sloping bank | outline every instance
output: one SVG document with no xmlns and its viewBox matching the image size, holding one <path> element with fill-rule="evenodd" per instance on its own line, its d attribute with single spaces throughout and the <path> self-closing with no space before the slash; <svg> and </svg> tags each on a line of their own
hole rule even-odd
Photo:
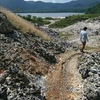
<svg viewBox="0 0 100 100">
<path fill-rule="evenodd" d="M 57 62 L 57 55 L 61 53 L 65 52 L 66 48 L 67 48 L 71 45 L 70 44 L 64 41 L 61 41 L 57 39 L 50 41 L 46 41 L 35 35 L 31 33 L 24 34 L 14 29 L 12 24 L 10 23 L 5 14 L 0 12 L 0 100 L 45 100 L 45 92 L 44 94 L 45 87 L 44 82 L 45 84 L 45 77 L 44 79 L 43 75 L 47 74 L 50 67 L 51 66 Z"/>
</svg>

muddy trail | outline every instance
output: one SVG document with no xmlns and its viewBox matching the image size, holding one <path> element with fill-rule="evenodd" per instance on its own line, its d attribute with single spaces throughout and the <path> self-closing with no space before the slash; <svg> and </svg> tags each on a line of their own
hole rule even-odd
<svg viewBox="0 0 100 100">
<path fill-rule="evenodd" d="M 78 61 L 78 57 L 83 53 L 72 51 L 73 50 L 69 50 L 69 51 L 65 53 L 60 55 L 59 59 L 61 60 L 59 62 L 56 66 L 55 64 L 55 68 L 48 77 L 47 88 L 48 86 L 47 93 L 47 100 L 77 100 L 81 97 L 82 93 L 82 80 L 77 68 Z"/>
<path fill-rule="evenodd" d="M 47 100 L 80 100 L 83 94 L 83 87 L 81 75 L 80 75 L 78 70 L 77 68 L 78 62 L 78 58 L 84 53 L 82 53 L 79 51 L 69 50 L 69 51 L 65 53 L 60 55 L 59 60 L 59 61 L 54 67 L 53 71 L 50 72 L 52 73 L 49 73 L 47 77 L 48 77 L 47 82 L 47 91 L 46 96 Z M 85 53 L 90 53 L 96 50 L 91 50 L 93 51 L 87 52 Z"/>
</svg>

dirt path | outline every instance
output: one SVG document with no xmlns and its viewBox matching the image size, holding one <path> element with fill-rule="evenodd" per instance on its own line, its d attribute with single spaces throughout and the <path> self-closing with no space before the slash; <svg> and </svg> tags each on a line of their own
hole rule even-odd
<svg viewBox="0 0 100 100">
<path fill-rule="evenodd" d="M 47 100 L 79 100 L 80 96 L 81 98 L 82 90 L 82 80 L 77 68 L 78 61 L 78 57 L 82 54 L 81 53 L 73 51 L 69 51 L 65 53 L 61 55 L 60 55 L 59 59 L 60 59 L 59 63 L 55 66 L 55 68 L 48 77 L 47 88 L 48 86 L 47 93 Z"/>
</svg>

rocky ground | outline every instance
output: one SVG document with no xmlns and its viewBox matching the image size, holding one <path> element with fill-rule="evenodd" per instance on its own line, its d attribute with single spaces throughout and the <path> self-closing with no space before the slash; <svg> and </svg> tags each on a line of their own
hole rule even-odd
<svg viewBox="0 0 100 100">
<path fill-rule="evenodd" d="M 45 31 L 48 35 L 52 37 L 52 41 L 46 41 L 40 38 L 40 37 L 30 33 L 24 34 L 19 31 L 14 29 L 12 24 L 10 23 L 5 14 L 1 13 L 0 14 L 0 100 L 99 100 L 100 98 L 100 43 L 100 19 L 98 18 L 93 19 L 82 22 L 79 22 L 66 28 L 62 29 L 57 29 L 57 30 L 45 28 L 37 27 L 40 30 Z M 79 40 L 79 31 L 85 26 L 89 27 L 88 28 L 89 41 L 86 46 L 85 53 L 80 53 L 79 48 L 80 44 L 81 44 Z M 68 37 L 66 41 L 64 38 L 59 38 L 59 33 L 56 31 L 62 32 L 63 34 L 67 33 L 74 34 L 70 36 L 72 37 Z"/>
<path fill-rule="evenodd" d="M 55 70 L 53 70 L 51 74 L 48 75 L 49 78 L 48 79 L 47 86 L 48 84 L 49 88 L 47 91 L 47 100 L 99 100 L 100 98 L 100 89 L 99 91 L 100 85 L 100 80 L 99 76 L 100 68 L 100 46 L 100 18 L 96 18 L 94 19 L 88 20 L 76 23 L 75 24 L 65 28 L 61 29 L 56 29 L 56 30 L 61 32 L 64 34 L 74 34 L 70 36 L 72 37 L 68 37 L 66 41 L 67 41 L 73 45 L 71 49 L 67 50 L 69 51 L 63 54 L 59 57 L 60 61 L 57 65 L 56 64 Z M 82 28 L 84 27 L 87 26 L 88 28 L 87 33 L 88 31 L 88 35 L 89 41 L 86 46 L 85 51 L 85 53 L 81 53 L 79 49 L 81 43 L 79 39 L 79 33 Z"/>
<path fill-rule="evenodd" d="M 45 98 L 45 93 L 43 92 L 45 88 L 44 84 L 45 82 L 45 76 L 48 72 L 51 67 L 56 63 L 58 58 L 57 55 L 61 53 L 65 52 L 66 48 L 70 47 L 71 45 L 65 41 L 54 39 L 51 40 L 53 41 L 46 41 L 40 38 L 40 37 L 30 33 L 24 34 L 19 31 L 14 29 L 13 25 L 9 21 L 4 13 L 0 13 L 0 99 L 3 100 L 44 100 Z"/>
</svg>

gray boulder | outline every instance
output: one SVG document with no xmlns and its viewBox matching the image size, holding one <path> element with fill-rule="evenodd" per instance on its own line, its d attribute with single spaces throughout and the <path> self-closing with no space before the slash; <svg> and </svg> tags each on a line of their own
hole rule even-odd
<svg viewBox="0 0 100 100">
<path fill-rule="evenodd" d="M 4 13 L 0 12 L 0 33 L 9 33 L 13 32 L 14 29 L 10 21 L 9 21 Z"/>
</svg>

